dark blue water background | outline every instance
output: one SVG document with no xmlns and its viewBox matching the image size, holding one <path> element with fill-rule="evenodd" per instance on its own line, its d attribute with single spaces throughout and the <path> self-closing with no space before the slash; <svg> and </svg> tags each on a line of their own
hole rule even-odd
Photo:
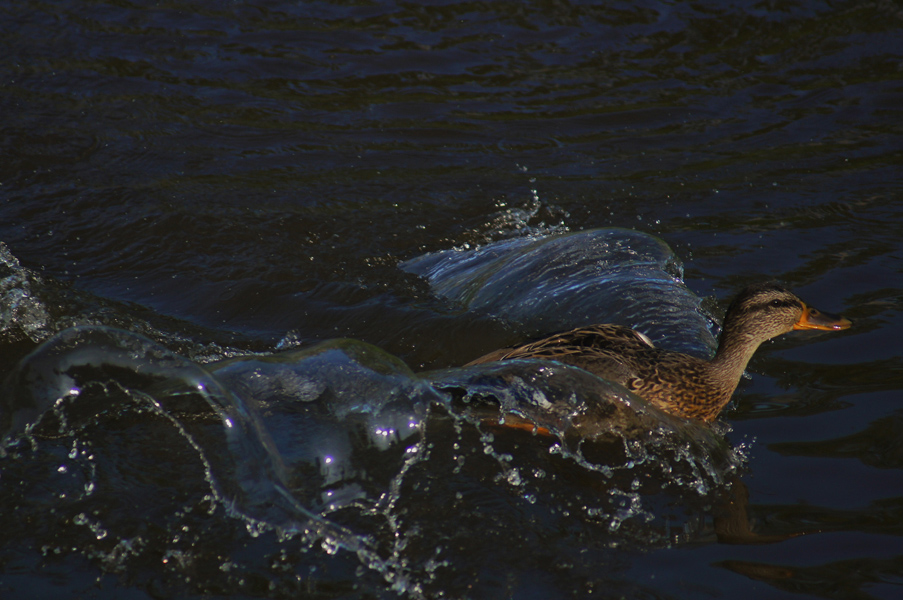
<svg viewBox="0 0 903 600">
<path fill-rule="evenodd" d="M 0 465 L 0 596 L 22 598 L 587 598 L 899 598 L 903 590 L 903 10 L 899 3 L 481 2 L 23 2 L 0 2 L 0 422 L 6 435 Z M 851 317 L 855 327 L 839 334 L 791 334 L 762 346 L 722 422 L 710 427 L 678 422 L 582 372 L 536 363 L 457 369 L 488 350 L 591 320 L 643 325 L 660 343 L 705 355 L 728 298 L 741 286 L 764 279 L 780 279 L 814 306 Z M 566 435 L 567 424 L 600 406 L 619 406 L 619 425 L 588 442 Z M 495 402 L 554 431 L 552 437 L 488 428 L 479 418 Z"/>
</svg>

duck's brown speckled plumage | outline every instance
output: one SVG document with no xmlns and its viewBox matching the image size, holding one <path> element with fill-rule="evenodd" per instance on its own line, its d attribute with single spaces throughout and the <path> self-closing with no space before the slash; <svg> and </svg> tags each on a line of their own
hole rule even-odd
<svg viewBox="0 0 903 600">
<path fill-rule="evenodd" d="M 728 308 L 717 352 L 711 362 L 677 352 L 655 348 L 645 336 L 627 327 L 605 324 L 578 328 L 518 347 L 497 350 L 473 361 L 469 365 L 521 358 L 549 359 L 580 367 L 601 377 L 618 383 L 666 411 L 681 417 L 713 421 L 730 399 L 749 360 L 761 342 L 794 329 L 814 329 L 835 330 L 850 327 L 850 321 L 842 317 L 822 313 L 807 306 L 788 290 L 774 284 L 758 284 L 742 290 Z"/>
</svg>

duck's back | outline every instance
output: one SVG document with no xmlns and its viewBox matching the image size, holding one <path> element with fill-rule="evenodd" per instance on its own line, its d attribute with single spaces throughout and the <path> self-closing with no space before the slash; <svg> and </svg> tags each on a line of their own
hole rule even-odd
<svg viewBox="0 0 903 600">
<path fill-rule="evenodd" d="M 670 412 L 683 416 L 706 418 L 695 413 L 711 400 L 707 397 L 714 393 L 720 395 L 720 390 L 711 390 L 707 362 L 694 357 L 656 348 L 646 336 L 629 328 L 608 323 L 579 328 L 517 347 L 498 350 L 472 361 L 468 365 L 515 359 L 541 359 L 552 360 L 579 367 L 609 381 L 617 383 Z"/>
<path fill-rule="evenodd" d="M 467 366 L 497 361 L 529 358 L 552 360 L 579 367 L 606 379 L 624 385 L 630 378 L 639 376 L 636 363 L 652 359 L 662 352 L 654 348 L 650 340 L 634 330 L 619 325 L 603 324 L 578 328 L 517 347 L 497 350 L 470 362 Z"/>
</svg>

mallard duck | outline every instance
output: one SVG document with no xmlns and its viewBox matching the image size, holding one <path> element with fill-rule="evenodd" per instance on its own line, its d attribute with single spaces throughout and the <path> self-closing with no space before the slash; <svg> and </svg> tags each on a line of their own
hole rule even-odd
<svg viewBox="0 0 903 600">
<path fill-rule="evenodd" d="M 579 367 L 607 380 L 616 382 L 667 412 L 683 418 L 713 421 L 729 401 L 748 362 L 762 342 L 793 330 L 842 330 L 851 326 L 851 321 L 843 317 L 822 312 L 807 305 L 791 292 L 773 282 L 748 286 L 736 296 L 727 310 L 716 353 L 710 361 L 677 352 L 656 348 L 646 335 L 620 325 L 604 324 L 578 328 L 518 347 L 498 350 L 472 361 L 468 365 L 514 359 L 549 359 Z"/>
</svg>

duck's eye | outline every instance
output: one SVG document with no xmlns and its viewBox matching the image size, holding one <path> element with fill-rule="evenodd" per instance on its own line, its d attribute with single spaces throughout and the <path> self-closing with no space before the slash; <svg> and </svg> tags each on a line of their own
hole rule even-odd
<svg viewBox="0 0 903 600">
<path fill-rule="evenodd" d="M 783 301 L 778 299 L 777 299 L 770 301 L 770 306 L 775 308 L 779 308 L 785 305 Z"/>
</svg>

